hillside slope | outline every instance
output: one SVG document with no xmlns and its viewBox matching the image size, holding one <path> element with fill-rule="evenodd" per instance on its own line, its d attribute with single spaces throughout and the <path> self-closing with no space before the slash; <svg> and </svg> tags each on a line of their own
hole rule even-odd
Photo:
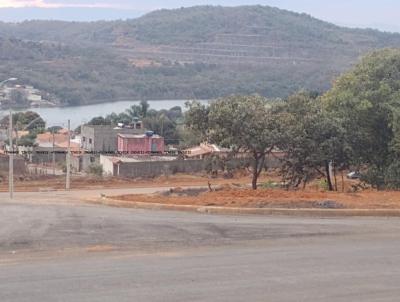
<svg viewBox="0 0 400 302">
<path fill-rule="evenodd" d="M 0 36 L 3 40 L 21 44 L 34 43 L 34 47 L 15 52 L 11 57 L 1 56 L 7 47 L 5 43 L 0 43 L 0 78 L 16 76 L 58 97 L 66 104 L 84 104 L 122 99 L 212 98 L 233 93 L 258 93 L 271 97 L 284 97 L 300 89 L 323 91 L 329 88 L 332 80 L 356 62 L 361 55 L 376 49 L 388 47 L 400 47 L 400 34 L 383 33 L 375 30 L 349 29 L 318 20 L 307 15 L 264 6 L 222 7 L 201 6 L 197 7 L 155 11 L 140 18 L 124 21 L 82 23 L 78 22 L 32 21 L 16 24 L 0 23 Z M 43 50 L 38 58 L 37 50 L 51 44 L 51 51 Z"/>
</svg>

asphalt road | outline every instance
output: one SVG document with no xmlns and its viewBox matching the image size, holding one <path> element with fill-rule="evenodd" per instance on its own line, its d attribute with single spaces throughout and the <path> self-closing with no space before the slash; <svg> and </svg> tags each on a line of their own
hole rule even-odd
<svg viewBox="0 0 400 302">
<path fill-rule="evenodd" d="M 56 197 L 52 203 L 48 198 L 47 203 L 32 202 L 24 195 L 25 201 L 0 202 L 0 301 L 172 301 L 353 301 L 400 301 L 400 219 L 349 218 L 339 219 L 294 218 L 251 216 L 219 216 L 192 213 L 137 210 L 80 204 L 71 197 L 71 203 L 67 203 L 65 198 L 59 205 Z"/>
</svg>

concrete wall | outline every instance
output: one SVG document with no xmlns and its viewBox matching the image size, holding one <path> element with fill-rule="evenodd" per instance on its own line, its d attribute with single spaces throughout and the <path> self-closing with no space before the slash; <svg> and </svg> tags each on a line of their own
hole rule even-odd
<svg viewBox="0 0 400 302">
<path fill-rule="evenodd" d="M 108 176 L 114 176 L 114 165 L 111 159 L 113 158 L 101 155 L 100 158 L 100 163 L 103 167 L 103 175 Z"/>
<path fill-rule="evenodd" d="M 90 165 L 92 164 L 99 163 L 99 159 L 100 157 L 96 155 L 86 154 L 82 154 L 84 155 L 75 155 L 71 156 L 71 165 L 72 171 L 77 172 L 86 172 Z"/>
<path fill-rule="evenodd" d="M 14 156 L 14 164 L 13 162 L 14 170 L 14 175 L 22 175 L 26 173 L 26 164 L 24 158 L 23 158 L 19 156 Z M 9 157 L 7 156 L 0 155 L 0 173 L 3 174 L 8 174 L 9 168 Z"/>
<path fill-rule="evenodd" d="M 94 151 L 94 146 L 93 142 L 94 138 L 94 127 L 83 125 L 81 131 L 81 144 L 83 149 L 90 151 Z"/>
<path fill-rule="evenodd" d="M 163 137 L 155 136 L 150 137 L 145 135 L 142 137 L 124 137 L 118 134 L 118 152 L 121 152 L 131 154 L 149 154 L 153 152 L 156 153 L 164 153 L 165 150 L 164 139 Z"/>
<path fill-rule="evenodd" d="M 208 159 L 197 159 L 183 160 L 183 159 L 171 161 L 154 161 L 132 162 L 127 162 L 113 163 L 112 161 L 113 157 L 100 155 L 100 163 L 103 167 L 104 175 L 111 176 L 117 176 L 125 178 L 145 178 L 154 177 L 162 175 L 169 175 L 177 173 L 193 173 L 206 171 L 207 166 L 211 165 Z M 281 164 L 278 158 L 270 156 L 268 157 L 266 162 L 268 169 L 272 169 L 281 167 Z M 247 162 L 247 163 L 251 164 L 251 159 L 241 158 L 238 158 L 230 160 L 230 164 L 234 166 L 242 165 Z M 218 169 L 218 165 L 214 167 Z"/>
<path fill-rule="evenodd" d="M 53 148 L 51 147 L 35 147 L 31 150 L 34 150 L 29 154 L 28 152 L 26 155 L 30 162 L 37 164 L 48 163 L 52 163 L 53 157 Z M 66 149 L 64 148 L 56 147 L 54 148 L 55 162 L 57 163 L 61 163 L 66 161 Z"/>
<path fill-rule="evenodd" d="M 205 167 L 205 162 L 202 160 L 178 160 L 174 161 L 165 161 L 143 162 L 127 162 L 119 164 L 119 168 L 115 163 L 114 170 L 115 176 L 123 177 L 125 178 L 154 177 L 162 175 L 168 175 L 176 173 L 192 173 L 204 171 Z M 115 169 L 116 165 L 118 169 Z"/>
</svg>

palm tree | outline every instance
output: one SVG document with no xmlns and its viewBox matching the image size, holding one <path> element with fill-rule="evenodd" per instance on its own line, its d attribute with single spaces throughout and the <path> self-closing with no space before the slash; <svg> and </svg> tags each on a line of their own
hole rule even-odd
<svg viewBox="0 0 400 302">
<path fill-rule="evenodd" d="M 141 117 L 144 118 L 147 116 L 147 113 L 150 106 L 148 102 L 146 100 L 142 100 L 140 103 L 141 111 Z"/>
</svg>

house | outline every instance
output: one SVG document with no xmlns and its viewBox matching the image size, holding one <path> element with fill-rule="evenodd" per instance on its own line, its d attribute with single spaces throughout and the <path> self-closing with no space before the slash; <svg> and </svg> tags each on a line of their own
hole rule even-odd
<svg viewBox="0 0 400 302">
<path fill-rule="evenodd" d="M 197 146 L 183 150 L 183 153 L 186 158 L 195 159 L 203 159 L 208 156 L 214 154 L 218 155 L 225 156 L 230 152 L 230 150 L 226 148 L 222 148 L 214 144 L 203 143 L 198 146 Z"/>
<path fill-rule="evenodd" d="M 38 164 L 52 163 L 53 159 L 56 163 L 65 162 L 68 149 L 68 130 L 62 129 L 56 133 L 47 132 L 37 135 L 35 142 L 36 142 L 36 146 L 32 147 L 19 147 L 20 153 L 26 157 L 30 162 Z M 78 154 L 81 151 L 80 144 L 71 140 L 70 143 L 70 147 L 71 153 Z"/>
<path fill-rule="evenodd" d="M 36 144 L 43 147 L 53 147 L 53 141 L 55 145 L 60 144 L 67 142 L 68 142 L 68 133 L 56 133 L 46 132 L 44 133 L 38 134 L 36 138 Z"/>
<path fill-rule="evenodd" d="M 81 132 L 81 146 L 85 151 L 90 152 L 96 153 L 109 152 L 116 152 L 117 150 L 118 134 L 130 134 L 135 135 L 144 134 L 145 130 L 144 130 L 141 122 L 136 122 L 130 127 L 125 127 L 121 125 L 116 127 L 109 125 L 83 125 Z"/>
<path fill-rule="evenodd" d="M 148 131 L 144 134 L 137 135 L 127 134 L 118 134 L 118 152 L 124 154 L 163 154 L 165 150 L 165 145 L 164 138 L 158 135 L 155 135 L 153 131 Z"/>
</svg>

